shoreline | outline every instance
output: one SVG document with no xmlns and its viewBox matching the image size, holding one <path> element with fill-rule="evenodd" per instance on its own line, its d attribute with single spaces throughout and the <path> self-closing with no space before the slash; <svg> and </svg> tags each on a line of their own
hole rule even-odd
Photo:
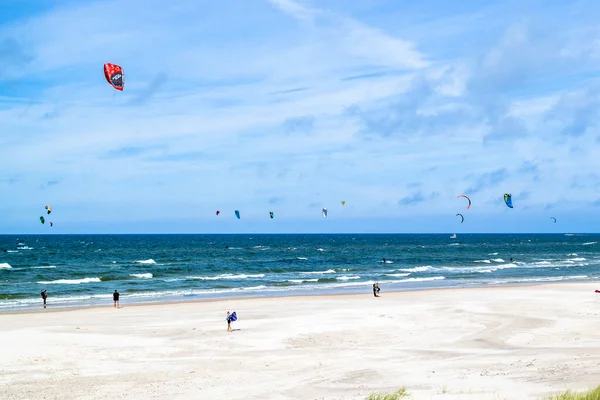
<svg viewBox="0 0 600 400">
<path fill-rule="evenodd" d="M 348 293 L 326 293 L 315 291 L 304 294 L 295 291 L 288 295 L 275 295 L 253 296 L 244 295 L 240 296 L 209 297 L 192 299 L 177 299 L 161 301 L 134 301 L 118 308 L 164 306 L 180 304 L 220 303 L 233 301 L 293 299 L 322 298 L 346 298 L 354 299 L 373 296 L 370 290 L 363 293 L 352 292 Z M 474 291 L 499 290 L 546 286 L 552 287 L 557 286 L 566 286 L 596 285 L 600 291 L 600 280 L 593 281 L 589 280 L 579 280 L 548 282 L 499 284 L 484 286 L 450 286 L 415 288 L 390 290 L 384 291 L 382 297 L 386 294 L 391 294 L 395 295 L 413 293 L 428 293 L 441 290 L 445 292 L 462 291 Z M 112 298 L 107 300 L 106 304 L 74 305 L 58 306 L 54 308 L 49 305 L 45 308 L 41 306 L 19 309 L 0 309 L 0 318 L 5 315 L 36 314 L 113 308 Z M 119 302 L 123 305 L 123 296 Z"/>
</svg>

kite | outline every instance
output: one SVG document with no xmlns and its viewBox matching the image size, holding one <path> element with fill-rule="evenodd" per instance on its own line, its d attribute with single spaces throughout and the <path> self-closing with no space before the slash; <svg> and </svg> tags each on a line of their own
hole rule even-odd
<svg viewBox="0 0 600 400">
<path fill-rule="evenodd" d="M 240 220 L 240 214 L 239 210 L 235 210 L 235 214 L 238 220 L 239 218 Z"/>
<path fill-rule="evenodd" d="M 45 222 L 45 220 L 43 216 L 41 216 L 39 217 L 41 224 L 44 224 Z"/>
<path fill-rule="evenodd" d="M 464 216 L 462 214 L 458 213 L 457 212 L 456 216 L 460 216 L 461 218 L 461 223 L 465 222 L 464 221 Z"/>
<path fill-rule="evenodd" d="M 53 222 L 50 222 L 50 226 L 52 227 L 53 226 Z"/>
<path fill-rule="evenodd" d="M 123 91 L 124 83 L 124 74 L 123 70 L 121 66 L 109 63 L 105 63 L 104 66 L 104 74 L 106 79 L 108 83 L 112 85 L 115 90 Z"/>
<path fill-rule="evenodd" d="M 345 206 L 345 200 L 342 200 L 341 203 L 342 206 Z"/>
<path fill-rule="evenodd" d="M 554 220 L 554 223 L 558 222 L 557 221 L 555 217 L 551 217 L 549 218 Z"/>
<path fill-rule="evenodd" d="M 235 310 L 233 313 L 228 316 L 227 316 L 226 320 L 229 322 L 237 321 L 237 316 Z"/>
<path fill-rule="evenodd" d="M 471 205 L 471 201 L 469 197 L 468 198 L 465 194 L 461 194 L 457 196 L 457 198 L 462 197 L 466 198 L 468 201 L 468 206 L 466 207 L 467 211 L 469 209 Z"/>
<path fill-rule="evenodd" d="M 327 210 L 328 209 L 324 208 L 322 210 L 322 215 L 325 219 L 327 216 Z"/>
<path fill-rule="evenodd" d="M 47 209 L 47 214 L 50 214 L 52 210 L 52 208 L 48 205 L 46 206 L 45 207 L 46 211 Z"/>
<path fill-rule="evenodd" d="M 504 200 L 506 204 L 509 208 L 513 208 L 512 199 L 512 195 L 508 193 L 505 193 L 504 196 Z"/>
<path fill-rule="evenodd" d="M 270 218 L 273 219 L 274 217 L 274 212 L 270 211 L 269 214 Z"/>
<path fill-rule="evenodd" d="M 218 209 L 216 212 L 216 216 L 217 216 L 221 213 L 220 212 Z"/>
</svg>

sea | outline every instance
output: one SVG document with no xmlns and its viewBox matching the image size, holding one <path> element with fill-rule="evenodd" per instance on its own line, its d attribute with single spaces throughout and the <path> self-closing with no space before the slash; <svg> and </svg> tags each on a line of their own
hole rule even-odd
<svg viewBox="0 0 600 400">
<path fill-rule="evenodd" d="M 360 293 L 372 296 L 372 283 L 379 282 L 382 296 L 387 291 L 395 291 L 575 281 L 598 281 L 600 277 L 600 234 L 464 234 L 454 237 L 448 234 L 335 234 L 133 235 L 0 235 L 0 311 L 39 308 L 42 303 L 40 290 L 47 290 L 49 308 L 112 305 L 112 292 L 119 290 L 121 304 L 183 300 L 321 294 Z"/>
</svg>

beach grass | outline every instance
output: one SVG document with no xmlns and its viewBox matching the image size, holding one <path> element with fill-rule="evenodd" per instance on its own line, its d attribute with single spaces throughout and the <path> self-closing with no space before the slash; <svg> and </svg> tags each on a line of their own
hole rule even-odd
<svg viewBox="0 0 600 400">
<path fill-rule="evenodd" d="M 595 388 L 584 392 L 575 392 L 568 390 L 565 392 L 544 398 L 544 400 L 600 400 L 600 385 Z M 404 387 L 395 392 L 387 394 L 381 394 L 375 393 L 368 396 L 365 400 L 395 400 L 408 399 L 410 395 Z"/>
<path fill-rule="evenodd" d="M 409 397 L 409 394 L 404 387 L 392 393 L 386 394 L 373 394 L 369 395 L 366 400 L 398 400 L 405 399 Z"/>
<path fill-rule="evenodd" d="M 574 392 L 569 390 L 563 393 L 552 396 L 545 399 L 546 400 L 600 400 L 600 385 L 595 388 L 584 392 Z"/>
</svg>

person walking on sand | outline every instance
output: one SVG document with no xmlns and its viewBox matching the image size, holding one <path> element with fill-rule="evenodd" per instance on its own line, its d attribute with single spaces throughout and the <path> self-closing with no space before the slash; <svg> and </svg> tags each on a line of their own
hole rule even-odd
<svg viewBox="0 0 600 400">
<path fill-rule="evenodd" d="M 377 293 L 377 289 L 378 289 L 377 283 L 374 283 L 373 286 L 373 293 L 374 297 L 378 297 Z"/>
<path fill-rule="evenodd" d="M 380 288 L 378 283 L 376 283 L 376 289 L 377 297 L 379 297 Z"/>
<path fill-rule="evenodd" d="M 45 288 L 44 290 L 41 290 L 41 296 L 43 300 L 43 305 L 45 309 L 46 307 L 47 294 Z"/>
<path fill-rule="evenodd" d="M 227 311 L 227 319 L 226 317 L 227 325 L 227 331 L 230 332 L 232 331 L 231 324 L 231 319 L 232 319 L 229 311 Z"/>
<path fill-rule="evenodd" d="M 113 294 L 114 309 L 115 308 L 119 308 L 119 294 L 117 290 L 115 290 Z"/>
</svg>

